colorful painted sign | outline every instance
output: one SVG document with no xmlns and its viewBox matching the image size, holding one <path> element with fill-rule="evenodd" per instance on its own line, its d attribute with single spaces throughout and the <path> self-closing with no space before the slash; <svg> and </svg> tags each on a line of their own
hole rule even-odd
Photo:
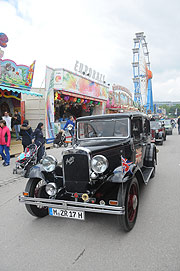
<svg viewBox="0 0 180 271">
<path fill-rule="evenodd" d="M 132 95 L 130 91 L 126 88 L 122 86 L 118 85 L 113 85 L 112 89 L 114 90 L 110 91 L 109 92 L 109 98 L 107 104 L 107 108 L 119 108 L 123 105 L 133 105 Z"/>
<path fill-rule="evenodd" d="M 45 111 L 45 121 L 46 135 L 47 143 L 50 143 L 54 138 L 55 137 L 54 132 L 54 70 L 48 67 L 46 67 L 46 72 L 45 91 L 45 106 L 46 104 Z"/>
<path fill-rule="evenodd" d="M 87 79 L 70 72 L 65 70 L 62 71 L 64 72 L 60 74 L 62 75 L 57 75 L 58 71 L 56 69 L 55 84 L 55 89 L 58 90 L 63 90 L 72 93 L 80 94 L 86 96 L 90 98 L 97 98 L 102 100 L 107 101 L 108 97 L 108 88 L 103 85 L 99 84 Z"/>
<path fill-rule="evenodd" d="M 17 65 L 14 61 L 7 59 L 4 60 L 0 59 L 0 85 L 8 86 L 16 88 L 21 88 L 25 89 L 30 90 L 32 86 L 33 77 L 35 65 L 35 60 L 30 66 L 30 67 L 23 65 Z"/>
</svg>

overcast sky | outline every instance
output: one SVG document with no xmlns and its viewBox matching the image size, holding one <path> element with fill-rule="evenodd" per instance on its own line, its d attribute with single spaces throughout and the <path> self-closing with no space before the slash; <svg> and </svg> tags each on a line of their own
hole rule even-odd
<svg viewBox="0 0 180 271">
<path fill-rule="evenodd" d="M 36 63 L 33 87 L 40 87 L 45 76 L 45 65 L 55 68 L 64 68 L 73 71 L 76 60 L 81 62 L 104 74 L 107 82 L 111 83 L 121 84 L 129 89 L 133 92 L 134 88 L 132 79 L 133 75 L 132 64 L 133 59 L 132 48 L 134 47 L 133 40 L 136 32 L 144 32 L 150 54 L 151 70 L 153 74 L 152 84 L 154 100 L 165 101 L 180 101 L 180 56 L 179 52 L 180 36 L 180 0 L 163 1 L 153 0 L 149 1 L 141 0 L 40 0 L 0 0 L 0 32 L 6 33 L 9 39 L 8 46 L 4 49 L 4 59 L 8 58 L 13 60 L 18 64 L 30 65 L 36 59 Z"/>
</svg>

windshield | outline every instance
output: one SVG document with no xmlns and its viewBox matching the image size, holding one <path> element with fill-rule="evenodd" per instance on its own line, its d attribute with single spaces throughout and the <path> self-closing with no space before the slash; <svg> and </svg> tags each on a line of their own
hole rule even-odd
<svg viewBox="0 0 180 271">
<path fill-rule="evenodd" d="M 101 137 L 116 137 L 125 138 L 129 136 L 128 119 L 127 117 L 126 119 L 114 120 L 95 120 L 85 121 L 81 121 L 77 123 L 77 138 L 79 139 L 83 139 Z"/>
<path fill-rule="evenodd" d="M 164 124 L 167 125 L 171 125 L 171 121 L 169 120 L 164 120 Z"/>
<path fill-rule="evenodd" d="M 161 128 L 161 126 L 160 122 L 155 121 L 151 121 L 150 124 L 151 129 L 154 129 L 152 128 L 157 129 Z"/>
</svg>

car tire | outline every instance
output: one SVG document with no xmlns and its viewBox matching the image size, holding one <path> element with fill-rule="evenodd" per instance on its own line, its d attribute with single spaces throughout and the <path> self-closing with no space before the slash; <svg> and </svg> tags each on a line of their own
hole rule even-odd
<svg viewBox="0 0 180 271">
<path fill-rule="evenodd" d="M 40 179 L 36 179 L 38 178 L 32 179 L 30 178 L 26 186 L 25 191 L 29 193 L 29 197 L 46 198 L 48 198 L 48 196 L 45 191 L 45 186 L 40 184 L 42 183 L 42 180 Z M 33 205 L 25 204 L 27 210 L 31 215 L 41 218 L 39 217 L 44 217 L 48 215 L 48 208 L 46 207 L 39 207 L 35 205 Z"/>
<path fill-rule="evenodd" d="M 120 185 L 117 198 L 120 207 L 121 206 L 125 206 L 125 214 L 123 215 L 117 215 L 118 223 L 121 229 L 127 232 L 131 231 L 135 225 L 138 212 L 139 200 L 139 185 L 136 177 L 133 177 L 133 179 L 127 183 L 121 184 Z"/>
<path fill-rule="evenodd" d="M 162 141 L 161 140 L 160 145 L 163 145 L 163 138 Z"/>
</svg>

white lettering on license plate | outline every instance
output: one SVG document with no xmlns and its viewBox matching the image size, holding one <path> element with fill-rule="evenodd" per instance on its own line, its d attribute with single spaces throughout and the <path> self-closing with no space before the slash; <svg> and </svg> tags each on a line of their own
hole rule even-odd
<svg viewBox="0 0 180 271">
<path fill-rule="evenodd" d="M 68 218 L 72 219 L 85 220 L 85 212 L 83 211 L 78 211 L 66 210 L 53 208 L 49 208 L 49 215 L 54 216 Z"/>
</svg>

